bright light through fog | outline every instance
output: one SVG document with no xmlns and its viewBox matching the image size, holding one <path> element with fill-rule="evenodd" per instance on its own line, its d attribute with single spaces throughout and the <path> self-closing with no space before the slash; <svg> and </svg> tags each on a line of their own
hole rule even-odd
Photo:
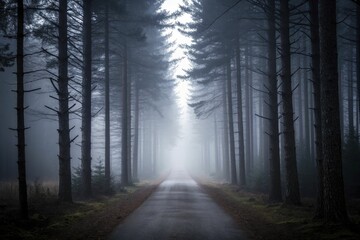
<svg viewBox="0 0 360 240">
<path fill-rule="evenodd" d="M 176 42 L 174 48 L 175 50 L 172 56 L 172 59 L 181 59 L 177 64 L 176 69 L 174 69 L 172 76 L 176 79 L 177 83 L 175 91 L 178 97 L 178 103 L 184 114 L 186 111 L 186 107 L 188 95 L 189 83 L 185 80 L 178 79 L 177 76 L 184 75 L 184 69 L 188 69 L 190 66 L 190 61 L 186 56 L 183 49 L 181 47 L 182 44 L 190 44 L 191 39 L 183 34 L 176 28 L 169 30 L 171 33 L 170 41 Z M 167 0 L 163 3 L 162 8 L 172 13 L 179 9 L 179 5 L 183 3 L 183 0 Z M 175 20 L 181 23 L 186 23 L 192 20 L 190 14 L 183 14 Z"/>
<path fill-rule="evenodd" d="M 180 59 L 177 64 L 172 73 L 172 77 L 176 79 L 176 84 L 175 91 L 178 97 L 177 102 L 181 111 L 180 122 L 181 135 L 178 140 L 176 145 L 171 152 L 171 161 L 173 170 L 180 170 L 182 169 L 191 162 L 197 157 L 197 149 L 193 143 L 194 136 L 192 134 L 191 125 L 189 119 L 193 115 L 187 114 L 190 111 L 187 105 L 190 83 L 177 77 L 185 74 L 184 70 L 189 68 L 191 64 L 189 59 L 186 57 L 185 50 L 180 46 L 183 44 L 190 44 L 191 39 L 183 34 L 175 27 L 164 34 L 168 34 L 171 32 L 170 42 L 174 42 L 174 52 L 171 59 Z M 171 13 L 172 13 L 179 9 L 179 5 L 183 3 L 183 0 L 166 0 L 161 7 Z M 191 22 L 191 15 L 183 13 L 182 15 L 177 18 L 174 22 L 186 23 Z"/>
<path fill-rule="evenodd" d="M 188 94 L 189 90 L 189 83 L 186 81 L 179 81 L 178 85 L 176 87 L 176 93 L 178 94 L 179 100 L 179 104 L 182 109 L 186 109 L 187 105 Z"/>
</svg>

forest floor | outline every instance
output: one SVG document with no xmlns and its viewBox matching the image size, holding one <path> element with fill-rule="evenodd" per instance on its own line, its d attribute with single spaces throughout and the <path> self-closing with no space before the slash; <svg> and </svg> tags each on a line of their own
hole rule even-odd
<svg viewBox="0 0 360 240">
<path fill-rule="evenodd" d="M 23 221 L 18 218 L 19 214 L 16 206 L 2 201 L 3 191 L 0 195 L 0 240 L 25 239 L 33 240 L 52 239 L 62 240 L 67 239 L 105 239 L 127 216 L 141 205 L 154 191 L 164 178 L 156 180 L 145 182 L 128 187 L 123 191 L 112 196 L 100 196 L 88 201 L 76 201 L 71 204 L 59 203 L 54 195 L 46 192 L 36 198 L 30 198 L 30 217 L 29 221 Z M 303 199 L 302 206 L 289 206 L 281 204 L 268 204 L 266 195 L 244 191 L 233 185 L 219 183 L 206 179 L 196 179 L 206 193 L 216 201 L 230 215 L 236 220 L 240 228 L 250 239 L 261 240 L 305 240 L 320 239 L 333 240 L 338 239 L 351 240 L 360 239 L 360 199 L 348 201 L 348 209 L 352 224 L 347 226 L 324 224 L 313 219 L 314 203 L 313 199 Z"/>
<path fill-rule="evenodd" d="M 159 185 L 163 178 L 154 181 L 142 182 L 126 188 L 123 191 L 112 196 L 100 196 L 88 201 L 76 201 L 73 203 L 59 203 L 54 196 L 50 197 L 43 196 L 36 199 L 32 199 L 29 206 L 30 219 L 26 221 L 20 220 L 18 211 L 16 206 L 0 202 L 0 239 L 4 240 L 21 239 L 33 240 L 52 239 L 64 240 L 65 239 L 105 239 L 119 223 L 123 221 L 126 217 L 143 203 Z"/>
<path fill-rule="evenodd" d="M 287 206 L 283 204 L 267 204 L 267 195 L 258 194 L 240 190 L 238 186 L 217 183 L 209 180 L 200 179 L 196 179 L 203 189 L 237 221 L 240 227 L 251 239 L 262 240 L 302 240 L 306 239 L 310 240 L 314 239 L 319 240 L 323 239 L 332 240 L 338 239 L 351 240 L 360 239 L 360 200 L 352 200 L 349 204 L 349 211 L 352 224 L 348 226 L 344 226 L 331 224 L 324 224 L 313 219 L 314 207 L 314 201 L 310 199 L 303 199 L 302 206 Z"/>
</svg>

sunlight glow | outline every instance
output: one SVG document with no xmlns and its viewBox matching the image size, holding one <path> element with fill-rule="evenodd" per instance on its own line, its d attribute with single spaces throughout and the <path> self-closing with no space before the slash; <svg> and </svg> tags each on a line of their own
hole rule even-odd
<svg viewBox="0 0 360 240">
<path fill-rule="evenodd" d="M 189 85 L 188 81 L 179 81 L 176 87 L 176 93 L 178 96 L 179 97 L 178 102 L 179 106 L 183 109 L 187 107 L 187 102 L 189 94 Z"/>
<path fill-rule="evenodd" d="M 172 56 L 172 59 L 181 59 L 177 64 L 176 68 L 173 70 L 172 77 L 176 79 L 176 84 L 175 91 L 178 97 L 178 104 L 184 114 L 186 111 L 187 103 L 189 91 L 189 82 L 185 80 L 180 79 L 177 77 L 185 74 L 184 70 L 189 68 L 191 64 L 189 60 L 186 56 L 184 50 L 181 46 L 183 44 L 189 44 L 191 41 L 191 39 L 180 32 L 176 26 L 174 29 L 170 30 L 165 34 L 171 32 L 170 42 L 175 42 L 174 50 L 175 50 Z M 183 2 L 183 0 L 167 0 L 162 4 L 162 9 L 163 9 L 171 13 L 175 12 Z M 183 14 L 177 18 L 174 22 L 177 21 L 182 23 L 186 23 L 191 21 L 191 16 L 188 14 Z"/>
<path fill-rule="evenodd" d="M 178 27 L 168 30 L 165 34 L 171 34 L 170 36 L 169 42 L 174 43 L 173 52 L 171 59 L 174 60 L 178 60 L 176 66 L 172 69 L 171 76 L 177 82 L 174 90 L 177 97 L 177 104 L 181 113 L 179 121 L 180 125 L 180 135 L 175 146 L 171 151 L 170 156 L 171 166 L 173 170 L 181 170 L 187 168 L 193 168 L 199 157 L 199 151 L 191 128 L 193 115 L 189 113 L 193 110 L 187 105 L 190 93 L 190 82 L 179 77 L 185 75 L 185 71 L 191 67 L 191 62 L 186 55 L 185 49 L 180 46 L 185 45 L 189 45 L 191 42 L 191 38 L 185 35 L 179 31 Z M 172 13 L 179 9 L 179 5 L 183 4 L 185 0 L 165 0 L 162 6 L 163 9 L 171 13 Z M 176 18 L 172 23 L 179 22 L 184 24 L 192 21 L 191 15 L 184 13 Z"/>
</svg>

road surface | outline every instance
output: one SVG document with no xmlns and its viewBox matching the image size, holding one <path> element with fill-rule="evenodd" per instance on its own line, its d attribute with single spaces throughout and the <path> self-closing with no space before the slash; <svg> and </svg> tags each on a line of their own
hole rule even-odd
<svg viewBox="0 0 360 240">
<path fill-rule="evenodd" d="M 177 240 L 182 239 L 197 240 L 210 239 L 219 240 L 246 239 L 244 235 L 238 228 L 234 220 L 219 207 L 197 184 L 184 170 L 180 171 L 173 171 L 165 181 L 161 183 L 155 192 L 136 210 L 129 216 L 112 233 L 108 239 L 113 240 Z"/>
</svg>

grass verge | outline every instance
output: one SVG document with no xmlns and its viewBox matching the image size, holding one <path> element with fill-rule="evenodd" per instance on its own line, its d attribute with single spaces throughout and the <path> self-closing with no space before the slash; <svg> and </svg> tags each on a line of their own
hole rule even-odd
<svg viewBox="0 0 360 240">
<path fill-rule="evenodd" d="M 353 224 L 349 226 L 334 225 L 324 224 L 319 221 L 313 220 L 314 206 L 312 200 L 303 200 L 302 206 L 289 206 L 281 204 L 267 204 L 267 197 L 264 195 L 251 193 L 241 190 L 236 186 L 225 184 L 220 184 L 213 182 L 197 179 L 197 181 L 207 193 L 235 219 L 241 228 L 247 235 L 250 239 L 263 240 L 286 240 L 290 239 L 295 240 L 299 239 L 319 240 L 323 239 L 332 240 L 338 239 L 351 240 L 360 239 L 360 216 L 359 205 L 355 201 L 350 204 L 350 215 Z"/>
<path fill-rule="evenodd" d="M 112 196 L 101 196 L 89 201 L 79 201 L 72 203 L 59 203 L 56 198 L 52 198 L 33 200 L 30 205 L 30 218 L 27 222 L 18 218 L 18 210 L 14 207 L 6 207 L 0 210 L 0 239 L 5 240 L 20 239 L 35 240 L 56 239 L 60 240 L 67 239 L 105 239 L 119 223 L 123 220 L 146 200 L 156 188 L 161 180 L 153 182 L 147 182 L 128 187 L 125 191 Z"/>
</svg>

